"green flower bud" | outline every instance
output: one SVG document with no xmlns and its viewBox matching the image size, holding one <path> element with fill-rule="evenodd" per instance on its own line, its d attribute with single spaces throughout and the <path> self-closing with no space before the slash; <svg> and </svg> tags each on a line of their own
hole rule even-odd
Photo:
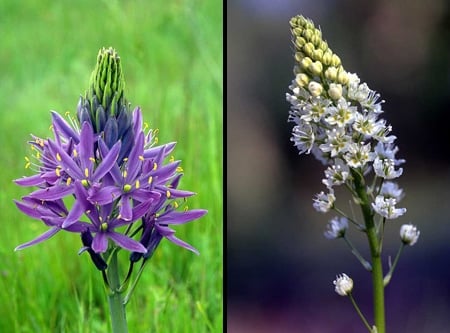
<svg viewBox="0 0 450 333">
<path fill-rule="evenodd" d="M 302 36 L 308 41 L 310 41 L 312 37 L 314 34 L 313 30 L 308 29 L 304 29 L 306 30 L 303 30 Z"/>
<path fill-rule="evenodd" d="M 321 49 L 315 49 L 312 55 L 312 59 L 313 59 L 317 61 L 321 61 L 322 60 L 323 52 Z"/>
<path fill-rule="evenodd" d="M 306 87 L 308 85 L 310 78 L 309 80 L 309 76 L 303 73 L 300 73 L 296 75 L 295 83 L 296 82 L 298 86 L 302 87 Z"/>
<path fill-rule="evenodd" d="M 304 45 L 305 45 L 306 41 L 303 37 L 299 36 L 298 35 L 295 39 L 294 43 L 297 49 L 301 50 Z"/>
<path fill-rule="evenodd" d="M 342 66 L 338 69 L 337 81 L 343 85 L 347 85 L 349 82 L 349 78 L 348 73 L 344 70 Z"/>
<path fill-rule="evenodd" d="M 296 52 L 294 56 L 295 60 L 299 63 L 301 63 L 301 61 L 305 58 L 305 54 L 302 52 Z"/>
<path fill-rule="evenodd" d="M 327 66 L 331 65 L 333 52 L 329 49 L 327 49 L 324 53 L 322 57 L 322 60 L 323 64 L 327 65 Z"/>
<path fill-rule="evenodd" d="M 332 57 L 331 61 L 331 65 L 333 65 L 335 67 L 339 67 L 341 65 L 341 61 L 339 57 L 335 54 L 333 54 Z"/>
<path fill-rule="evenodd" d="M 310 42 L 306 43 L 303 47 L 303 51 L 307 56 L 312 58 L 313 53 L 315 49 L 314 45 L 311 43 Z"/>
<path fill-rule="evenodd" d="M 324 74 L 327 79 L 331 81 L 336 81 L 337 79 L 338 69 L 335 67 L 330 66 L 325 70 Z"/>
<path fill-rule="evenodd" d="M 299 62 L 301 66 L 304 70 L 307 70 L 309 67 L 313 62 L 311 58 L 307 57 L 303 57 Z"/>
<path fill-rule="evenodd" d="M 314 75 L 318 75 L 322 72 L 323 68 L 322 63 L 320 61 L 316 61 L 314 62 L 308 66 L 308 70 Z"/>
</svg>

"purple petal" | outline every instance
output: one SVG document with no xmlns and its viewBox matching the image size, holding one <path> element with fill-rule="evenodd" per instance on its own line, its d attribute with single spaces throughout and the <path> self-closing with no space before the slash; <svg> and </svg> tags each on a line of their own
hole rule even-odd
<svg viewBox="0 0 450 333">
<path fill-rule="evenodd" d="M 140 132 L 137 137 L 136 142 L 131 151 L 128 159 L 127 166 L 127 178 L 126 176 L 127 182 L 128 182 L 135 179 L 142 163 L 139 157 L 143 155 L 144 141 L 144 136 L 143 132 Z"/>
<path fill-rule="evenodd" d="M 48 239 L 61 230 L 61 229 L 57 227 L 54 227 L 39 236 L 31 241 L 24 243 L 16 247 L 15 250 L 16 251 L 20 250 L 25 248 L 39 243 Z"/>
<path fill-rule="evenodd" d="M 37 209 L 37 206 L 35 205 L 26 204 L 26 203 L 15 200 L 14 201 L 14 202 L 20 211 L 21 211 L 25 214 L 31 217 L 38 219 L 40 218 L 41 214 Z"/>
<path fill-rule="evenodd" d="M 136 252 L 145 253 L 147 252 L 146 248 L 140 243 L 126 236 L 116 232 L 109 232 L 108 235 L 117 245 L 132 252 Z"/>
<path fill-rule="evenodd" d="M 93 239 L 92 246 L 93 251 L 97 253 L 102 253 L 106 251 L 108 246 L 108 239 L 105 233 L 103 232 L 97 232 Z"/>
<path fill-rule="evenodd" d="M 63 134 L 63 136 L 69 139 L 70 137 L 76 143 L 80 142 L 79 141 L 79 135 L 74 130 L 57 112 L 53 111 L 51 111 L 53 120 L 53 125 L 55 129 Z"/>
<path fill-rule="evenodd" d="M 193 247 L 189 244 L 181 240 L 174 235 L 175 231 L 167 227 L 163 227 L 156 224 L 156 228 L 159 233 L 160 233 L 166 238 L 175 244 L 193 252 L 198 255 L 200 255 L 199 254 L 198 250 Z"/>
<path fill-rule="evenodd" d="M 101 188 L 95 192 L 95 193 L 88 197 L 88 200 L 92 202 L 93 204 L 104 205 L 112 202 L 118 198 L 122 192 L 115 186 L 106 186 L 102 188 Z"/>
<path fill-rule="evenodd" d="M 145 159 L 150 159 L 154 158 L 160 153 L 161 149 L 164 149 L 165 154 L 170 154 L 168 153 L 172 152 L 176 145 L 176 142 L 171 142 L 173 143 L 169 143 L 162 146 L 158 146 L 150 148 L 144 151 L 143 155 Z"/>
<path fill-rule="evenodd" d="M 80 179 L 80 180 L 85 178 L 83 173 L 80 171 L 80 167 L 74 162 L 73 158 L 68 155 L 61 147 L 49 140 L 49 147 L 51 151 L 54 156 L 59 155 L 61 159 L 60 163 L 63 167 L 64 169 L 72 178 L 76 179 Z"/>
<path fill-rule="evenodd" d="M 158 200 L 161 196 L 161 193 L 150 190 L 143 189 L 140 189 L 133 191 L 133 199 L 138 201 L 141 202 Z"/>
<path fill-rule="evenodd" d="M 173 211 L 170 213 L 165 215 L 161 215 L 158 219 L 157 217 L 157 223 L 164 224 L 183 224 L 188 222 L 199 218 L 203 216 L 207 213 L 207 210 L 197 209 L 193 209 L 195 210 L 191 210 L 184 212 L 179 212 Z"/>
<path fill-rule="evenodd" d="M 95 171 L 93 176 L 93 180 L 96 181 L 100 180 L 103 176 L 111 170 L 116 163 L 118 155 L 119 155 L 121 144 L 119 140 L 111 149 L 109 152 L 98 166 Z"/>
<path fill-rule="evenodd" d="M 73 194 L 74 190 L 73 186 L 58 185 L 47 188 L 38 190 L 37 190 L 33 192 L 29 195 L 30 198 L 42 200 L 53 200 L 60 199 L 68 195 Z"/>
<path fill-rule="evenodd" d="M 90 159 L 94 157 L 94 135 L 92 127 L 89 122 L 83 122 L 80 135 L 79 152 L 80 159 L 83 169 L 87 167 L 91 173 L 92 167 L 93 163 Z"/>
<path fill-rule="evenodd" d="M 170 192 L 170 198 L 181 198 L 188 197 L 196 194 L 193 192 L 182 190 L 180 190 L 172 188 L 168 188 L 164 186 L 156 186 L 157 189 L 160 190 L 167 195 L 167 191 Z"/>
<path fill-rule="evenodd" d="M 45 182 L 45 181 L 41 176 L 41 174 L 36 174 L 38 175 L 28 176 L 30 177 L 25 177 L 14 180 L 15 183 L 21 186 L 36 186 L 41 184 Z"/>
<path fill-rule="evenodd" d="M 120 204 L 119 202 L 120 208 L 120 214 L 119 212 L 121 219 L 122 219 L 126 221 L 131 221 L 132 219 L 132 210 L 131 206 L 130 197 L 129 195 L 123 195 L 120 200 Z"/>
</svg>

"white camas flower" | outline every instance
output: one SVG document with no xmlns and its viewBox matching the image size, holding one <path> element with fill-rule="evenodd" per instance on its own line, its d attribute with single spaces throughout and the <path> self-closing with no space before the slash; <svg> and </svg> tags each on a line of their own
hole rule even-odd
<svg viewBox="0 0 450 333">
<path fill-rule="evenodd" d="M 395 219 L 402 215 L 406 212 L 406 208 L 396 208 L 395 206 L 397 202 L 398 201 L 394 198 L 387 198 L 382 195 L 378 195 L 375 199 L 375 203 L 372 203 L 372 206 L 375 211 L 380 215 L 388 219 Z"/>
<path fill-rule="evenodd" d="M 384 181 L 382 185 L 380 192 L 380 195 L 382 195 L 386 198 L 394 198 L 398 203 L 403 197 L 403 189 L 399 188 L 398 184 L 390 181 Z"/>
<path fill-rule="evenodd" d="M 407 209 L 394 207 L 404 194 L 396 185 L 385 181 L 397 178 L 402 175 L 403 170 L 400 166 L 405 160 L 395 158 L 399 148 L 395 145 L 396 136 L 391 135 L 392 128 L 383 117 L 382 105 L 384 101 L 380 98 L 380 94 L 373 90 L 354 73 L 350 73 L 345 70 L 340 59 L 322 38 L 322 32 L 314 26 L 313 22 L 301 16 L 296 16 L 290 20 L 295 63 L 294 68 L 295 76 L 289 87 L 290 93 L 286 94 L 287 101 L 291 104 L 288 121 L 294 123 L 291 140 L 298 149 L 300 154 L 311 154 L 325 165 L 325 178 L 321 181 L 331 192 L 327 194 L 322 192 L 314 198 L 313 207 L 321 212 L 327 212 L 334 206 L 335 196 L 332 187 L 346 183 L 351 188 L 355 185 L 351 176 L 357 174 L 363 177 L 363 184 L 379 184 L 380 177 L 385 182 L 381 189 L 374 186 L 368 186 L 368 193 L 378 195 L 372 205 L 375 212 L 385 218 L 392 219 L 404 214 Z M 366 177 L 376 176 L 373 182 Z"/>
<path fill-rule="evenodd" d="M 325 194 L 323 191 L 316 195 L 316 197 L 313 201 L 313 207 L 318 211 L 323 213 L 327 213 L 333 206 L 335 201 L 334 191 L 331 189 L 329 193 Z"/>
<path fill-rule="evenodd" d="M 351 292 L 353 288 L 353 280 L 348 276 L 344 273 L 336 276 L 336 280 L 332 281 L 335 286 L 335 292 L 341 296 L 348 296 Z"/>
<path fill-rule="evenodd" d="M 420 232 L 417 228 L 417 227 L 411 224 L 405 224 L 401 226 L 400 231 L 400 237 L 403 243 L 407 245 L 413 246 L 417 241 L 419 237 L 420 233 Z"/>
<path fill-rule="evenodd" d="M 340 185 L 344 183 L 345 183 L 349 176 L 349 167 L 340 159 L 336 159 L 334 164 L 328 167 L 325 171 L 325 177 L 322 181 L 322 183 L 326 185 L 327 188 L 331 188 L 331 187 Z"/>
<path fill-rule="evenodd" d="M 344 236 L 346 231 L 348 228 L 348 222 L 347 218 L 343 217 L 334 217 L 327 225 L 327 227 L 324 233 L 324 236 L 328 239 L 336 239 Z"/>
</svg>

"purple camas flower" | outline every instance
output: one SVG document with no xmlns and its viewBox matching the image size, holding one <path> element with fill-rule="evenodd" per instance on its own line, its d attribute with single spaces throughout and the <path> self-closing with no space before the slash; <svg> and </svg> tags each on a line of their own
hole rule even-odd
<svg viewBox="0 0 450 333">
<path fill-rule="evenodd" d="M 16 250 L 40 243 L 62 230 L 81 234 L 83 247 L 81 251 L 87 251 L 98 269 L 103 271 L 107 266 L 101 255 L 113 247 L 119 247 L 131 252 L 130 260 L 149 259 L 162 239 L 166 239 L 197 254 L 195 248 L 174 236 L 175 231 L 170 229 L 169 225 L 183 224 L 206 215 L 206 209 L 181 210 L 187 197 L 193 196 L 194 192 L 177 189 L 181 175 L 180 161 L 174 161 L 170 154 L 175 146 L 175 142 L 156 146 L 155 132 L 151 130 L 146 131 L 142 118 L 141 110 L 137 108 L 131 113 L 123 95 L 123 82 L 118 55 L 111 49 L 102 49 L 100 53 L 87 98 L 81 98 L 77 111 L 78 121 L 70 117 L 68 122 L 56 112 L 52 112 L 52 124 L 53 138 L 44 139 L 35 136 L 30 143 L 33 154 L 33 159 L 27 159 L 27 164 L 36 174 L 15 180 L 19 186 L 35 186 L 39 188 L 15 203 L 25 215 L 43 221 L 50 229 L 33 240 L 18 246 Z M 65 202 L 68 197 L 76 198 L 69 209 Z M 109 70 L 111 75 L 104 74 Z"/>
</svg>

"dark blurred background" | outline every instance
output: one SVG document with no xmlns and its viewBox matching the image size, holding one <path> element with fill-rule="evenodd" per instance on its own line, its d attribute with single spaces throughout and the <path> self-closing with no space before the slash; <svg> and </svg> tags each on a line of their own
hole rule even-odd
<svg viewBox="0 0 450 333">
<path fill-rule="evenodd" d="M 355 73 L 385 100 L 383 116 L 393 127 L 400 150 L 397 156 L 406 159 L 403 176 L 397 180 L 407 194 L 399 206 L 408 208 L 407 214 L 396 220 L 388 221 L 384 246 L 384 262 L 386 271 L 389 256 L 394 257 L 399 245 L 398 231 L 401 224 L 411 222 L 419 227 L 421 235 L 417 245 L 405 249 L 392 280 L 386 290 L 388 332 L 450 332 L 450 121 L 450 14 L 448 1 L 389 0 L 371 1 L 341 0 L 234 0 L 227 3 L 227 282 L 228 333 L 296 332 L 363 332 L 364 328 L 348 300 L 334 293 L 332 282 L 337 274 L 345 272 L 355 280 L 354 297 L 372 323 L 372 302 L 370 274 L 359 265 L 342 240 L 330 241 L 323 237 L 324 226 L 333 215 L 317 213 L 312 207 L 312 197 L 322 190 L 323 166 L 310 155 L 300 155 L 290 141 L 292 123 L 287 122 L 289 105 L 284 99 L 292 78 L 294 61 L 290 38 L 289 19 L 298 14 L 310 17 L 321 30 L 333 51 L 339 55 L 346 70 Z M 348 233 L 356 246 L 367 256 L 366 240 L 354 229 Z M 345 209 L 347 198 L 339 194 L 338 201 Z"/>
</svg>

